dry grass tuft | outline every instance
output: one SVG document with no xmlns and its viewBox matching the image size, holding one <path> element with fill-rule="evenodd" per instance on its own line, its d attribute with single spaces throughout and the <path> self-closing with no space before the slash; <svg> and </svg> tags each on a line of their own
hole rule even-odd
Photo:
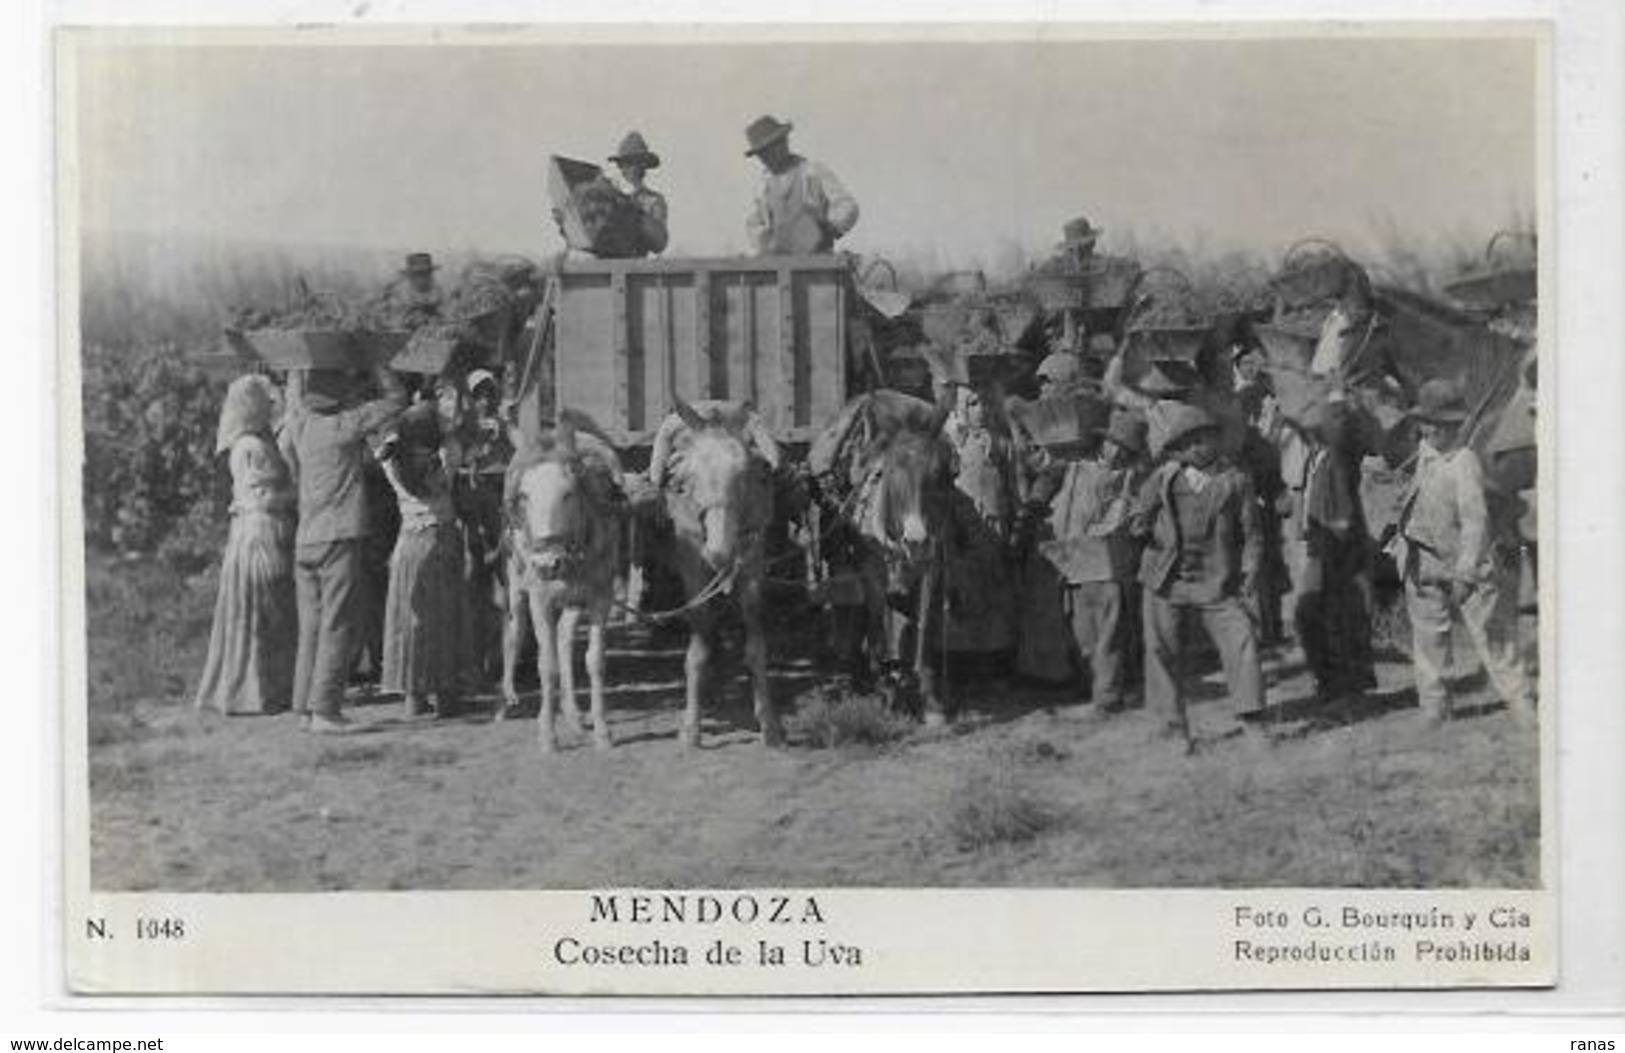
<svg viewBox="0 0 1625 1053">
<path fill-rule="evenodd" d="M 313 766 L 317 771 L 342 772 L 356 771 L 374 768 L 390 757 L 394 751 L 390 743 L 370 743 L 340 746 L 327 749 L 315 758 Z"/>
<path fill-rule="evenodd" d="M 1063 820 L 1059 810 L 1030 787 L 1005 774 L 983 775 L 965 779 L 952 795 L 948 808 L 948 830 L 956 846 L 963 852 L 978 852 L 998 845 L 1028 842 L 1058 828 Z"/>
<path fill-rule="evenodd" d="M 796 711 L 787 721 L 787 729 L 792 736 L 826 749 L 850 745 L 877 747 L 895 743 L 908 735 L 914 726 L 908 718 L 892 710 L 882 696 L 875 694 L 862 694 L 836 687 L 819 686 L 805 693 L 798 699 Z"/>
</svg>

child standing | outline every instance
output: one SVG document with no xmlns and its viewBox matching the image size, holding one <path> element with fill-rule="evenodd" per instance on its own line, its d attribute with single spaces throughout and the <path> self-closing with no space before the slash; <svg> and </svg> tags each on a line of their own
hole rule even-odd
<svg viewBox="0 0 1625 1053">
<path fill-rule="evenodd" d="M 1142 478 L 1148 428 L 1142 416 L 1119 412 L 1102 435 L 1096 456 L 1068 463 L 1050 509 L 1054 540 L 1043 543 L 1042 552 L 1055 566 L 1065 583 L 1064 600 L 1076 646 L 1089 665 L 1095 716 L 1105 716 L 1125 708 L 1140 605 L 1135 575 L 1139 544 L 1128 532 L 1129 513 Z"/>
<path fill-rule="evenodd" d="M 1469 412 L 1453 385 L 1446 381 L 1428 381 L 1421 386 L 1412 416 L 1416 420 L 1420 439 L 1415 473 L 1404 498 L 1395 540 L 1395 553 L 1405 583 L 1408 611 L 1413 631 L 1413 660 L 1418 698 L 1424 716 L 1434 724 L 1450 719 L 1450 698 L 1443 676 L 1450 663 L 1450 628 L 1460 619 L 1496 692 L 1520 722 L 1535 722 L 1535 698 L 1517 641 L 1517 596 L 1493 544 L 1482 471 L 1477 455 L 1460 442 L 1460 429 Z"/>
<path fill-rule="evenodd" d="M 983 392 L 961 387 L 957 412 L 947 420 L 942 432 L 955 452 L 956 513 L 958 518 L 958 543 L 949 562 L 947 647 L 950 651 L 973 654 L 984 672 L 999 672 L 1015 646 L 1014 571 L 1010 564 L 1010 542 L 1020 497 L 1017 475 L 1017 454 L 1012 438 L 991 413 L 998 401 Z"/>
<path fill-rule="evenodd" d="M 1233 702 L 1241 712 L 1260 712 L 1265 706 L 1264 684 L 1257 643 L 1257 589 L 1262 550 L 1258 508 L 1247 475 L 1219 460 L 1221 425 L 1215 417 L 1192 405 L 1172 406 L 1166 417 L 1165 461 L 1142 486 L 1133 531 L 1148 540 L 1139 571 L 1143 588 L 1147 706 L 1166 721 L 1167 732 L 1182 739 L 1188 752 L 1195 749 L 1182 690 L 1180 631 L 1185 620 L 1196 617 L 1217 647 Z"/>
</svg>

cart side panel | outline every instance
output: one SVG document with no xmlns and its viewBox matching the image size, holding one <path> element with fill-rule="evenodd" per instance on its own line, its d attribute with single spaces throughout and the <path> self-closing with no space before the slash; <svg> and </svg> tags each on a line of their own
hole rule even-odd
<svg viewBox="0 0 1625 1053">
<path fill-rule="evenodd" d="M 665 272 L 659 273 L 628 273 L 626 295 L 628 396 L 623 424 L 629 435 L 653 431 L 678 397 L 690 401 L 703 397 L 696 374 L 696 326 L 695 279 L 692 273 Z"/>
<path fill-rule="evenodd" d="M 777 275 L 773 271 L 729 271 L 720 269 L 712 273 L 712 328 L 711 389 L 715 397 L 751 402 L 762 412 L 765 423 L 776 432 L 777 422 L 773 412 L 775 371 L 766 360 L 780 347 Z"/>
<path fill-rule="evenodd" d="M 774 435 L 789 441 L 806 441 L 839 412 L 845 396 L 849 274 L 844 263 L 825 258 L 783 257 L 590 262 L 567 267 L 561 278 L 554 354 L 557 403 L 589 412 L 618 444 L 646 444 L 675 400 L 724 399 L 751 402 Z"/>
<path fill-rule="evenodd" d="M 626 382 L 624 324 L 617 336 L 616 284 L 608 274 L 564 275 L 557 307 L 554 354 L 557 405 L 586 412 L 618 442 L 626 439 L 624 386 Z"/>
<path fill-rule="evenodd" d="M 798 375 L 796 388 L 795 439 L 809 438 L 839 413 L 845 401 L 847 358 L 847 276 L 839 271 L 809 271 L 798 275 L 797 344 Z"/>
</svg>

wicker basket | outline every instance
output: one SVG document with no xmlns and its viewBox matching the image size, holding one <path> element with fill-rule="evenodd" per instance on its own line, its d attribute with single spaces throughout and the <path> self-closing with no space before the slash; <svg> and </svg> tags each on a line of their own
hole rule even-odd
<svg viewBox="0 0 1625 1053">
<path fill-rule="evenodd" d="M 1194 366 L 1210 335 L 1210 328 L 1206 326 L 1179 326 L 1175 327 L 1147 327 L 1130 330 L 1129 340 L 1139 354 L 1149 361 L 1162 362 L 1178 362 Z"/>
<path fill-rule="evenodd" d="M 1288 250 L 1280 271 L 1270 282 L 1270 289 L 1288 305 L 1299 306 L 1324 301 L 1340 294 L 1348 284 L 1351 274 L 1360 272 L 1358 266 L 1334 243 L 1312 238 L 1297 243 Z"/>
<path fill-rule="evenodd" d="M 1041 306 L 1025 295 L 1002 295 L 994 299 L 992 304 L 1000 334 L 1005 344 L 1018 345 L 1039 321 L 1042 315 Z"/>
<path fill-rule="evenodd" d="M 1318 331 L 1302 328 L 1291 327 L 1274 323 L 1256 323 L 1253 327 L 1253 332 L 1262 345 L 1268 360 L 1272 366 L 1308 370 L 1318 338 Z"/>
<path fill-rule="evenodd" d="M 1011 400 L 1010 415 L 1025 436 L 1038 445 L 1049 447 L 1078 445 L 1087 443 L 1110 422 L 1111 406 L 1102 396 L 1091 392 L 1081 391 L 1034 400 Z"/>
<path fill-rule="evenodd" d="M 1044 309 L 1050 311 L 1077 310 L 1087 308 L 1089 301 L 1089 288 L 1087 276 L 1083 274 L 1049 273 L 1034 273 L 1027 278 L 1026 287 Z"/>
<path fill-rule="evenodd" d="M 997 352 L 978 352 L 965 355 L 966 376 L 971 387 L 978 390 L 987 390 L 994 387 L 1008 388 L 1021 378 L 1027 367 L 1025 359 L 1020 355 Z"/>
<path fill-rule="evenodd" d="M 1521 268 L 1488 270 L 1468 274 L 1444 286 L 1446 293 L 1454 299 L 1469 307 L 1485 310 L 1491 310 L 1534 301 L 1537 297 L 1537 273 L 1535 268 Z"/>
<path fill-rule="evenodd" d="M 413 334 L 399 354 L 390 359 L 390 367 L 396 371 L 437 377 L 444 371 L 464 342 L 461 332 L 456 330 L 446 331 L 424 328 Z"/>
<path fill-rule="evenodd" d="M 1088 276 L 1088 301 L 1085 306 L 1092 310 L 1112 310 L 1124 307 L 1143 273 L 1140 265 L 1129 259 L 1117 257 L 1098 257 L 1093 261 Z"/>
<path fill-rule="evenodd" d="M 599 165 L 554 155 L 550 160 L 546 186 L 553 208 L 559 213 L 561 231 L 568 245 L 607 259 L 643 256 L 640 228 L 641 213 L 635 204 L 611 186 L 600 182 L 602 171 Z M 586 208 L 588 195 L 599 197 L 602 208 Z"/>
<path fill-rule="evenodd" d="M 409 336 L 407 332 L 304 329 L 262 329 L 242 334 L 242 339 L 263 362 L 277 369 L 325 369 L 348 370 L 370 369 L 395 357 L 405 345 Z"/>
<path fill-rule="evenodd" d="M 1127 302 L 1142 272 L 1141 266 L 1132 260 L 1120 257 L 1093 257 L 1085 270 L 1076 273 L 1035 271 L 1026 278 L 1026 287 L 1045 310 L 1110 310 L 1122 308 Z"/>
<path fill-rule="evenodd" d="M 918 310 L 921 331 L 930 342 L 940 347 L 949 348 L 957 346 L 970 326 L 976 311 L 983 309 L 982 305 L 969 304 L 961 299 L 925 304 Z"/>
</svg>

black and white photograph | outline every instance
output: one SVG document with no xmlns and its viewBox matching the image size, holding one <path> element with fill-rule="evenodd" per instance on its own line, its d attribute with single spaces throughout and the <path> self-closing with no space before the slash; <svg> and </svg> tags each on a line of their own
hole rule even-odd
<svg viewBox="0 0 1625 1053">
<path fill-rule="evenodd" d="M 60 28 L 56 40 L 64 398 L 78 416 L 65 455 L 68 573 L 82 604 L 81 696 L 68 692 L 69 846 L 88 895 L 332 900 L 358 893 L 592 892 L 590 912 L 686 924 L 707 910 L 830 914 L 813 890 L 1263 890 L 1547 894 L 1553 886 L 1551 626 L 1544 622 L 1541 538 L 1551 519 L 1540 364 L 1550 358 L 1547 37 L 1535 23 L 1070 33 L 1006 27 L 782 32 Z M 1527 984 L 1529 916 L 1509 906 L 1493 934 L 1430 901 L 1400 911 L 1327 900 L 1325 930 L 1298 914 L 1284 940 L 1392 946 L 1410 968 Z M 1246 968 L 1263 923 L 1225 899 L 1223 958 Z M 555 969 L 617 949 L 547 937 L 536 950 Z M 183 916 L 154 915 L 144 939 L 185 940 Z"/>
</svg>

